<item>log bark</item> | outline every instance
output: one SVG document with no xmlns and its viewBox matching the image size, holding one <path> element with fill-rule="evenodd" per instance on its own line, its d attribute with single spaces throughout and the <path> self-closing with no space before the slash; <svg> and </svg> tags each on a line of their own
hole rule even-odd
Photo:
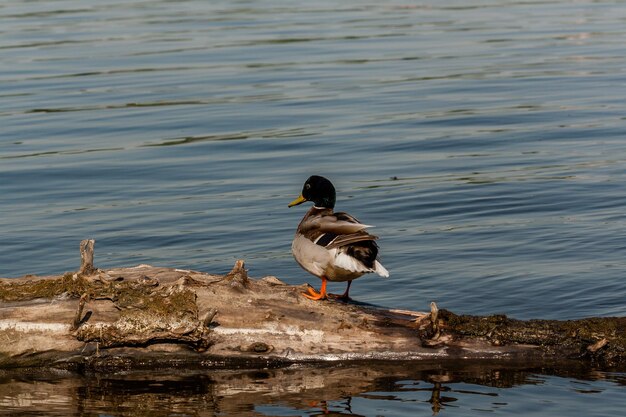
<svg viewBox="0 0 626 417">
<path fill-rule="evenodd" d="M 370 305 L 332 300 L 316 302 L 301 296 L 307 285 L 289 286 L 275 277 L 249 278 L 243 261 L 237 261 L 232 271 L 224 276 L 193 271 L 144 265 L 104 270 L 93 267 L 93 240 L 81 242 L 81 267 L 78 272 L 55 276 L 0 279 L 0 367 L 43 366 L 70 369 L 99 369 L 161 366 L 218 367 L 269 367 L 308 362 L 379 360 L 396 361 L 492 360 L 540 365 L 546 361 L 575 360 L 609 366 L 622 365 L 626 356 L 626 318 L 594 318 L 568 321 L 542 320 L 521 321 L 498 315 L 482 317 L 455 314 L 432 304 L 430 313 L 388 309 Z"/>
</svg>

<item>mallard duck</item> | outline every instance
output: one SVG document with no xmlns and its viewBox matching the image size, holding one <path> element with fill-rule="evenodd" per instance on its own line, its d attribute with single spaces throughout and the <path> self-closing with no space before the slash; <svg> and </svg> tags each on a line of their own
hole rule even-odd
<svg viewBox="0 0 626 417">
<path fill-rule="evenodd" d="M 336 200 L 336 192 L 332 183 L 326 178 L 314 175 L 308 178 L 303 187 L 301 195 L 287 206 L 292 207 L 308 201 L 313 202 L 313 206 L 305 215 L 298 226 L 292 245 L 292 252 L 295 259 L 301 267 L 322 280 L 321 288 L 319 292 L 311 288 L 303 295 L 312 300 L 327 299 L 326 287 L 327 281 L 340 282 L 348 281 L 346 291 L 338 298 L 349 300 L 349 291 L 352 281 L 366 273 L 374 272 L 383 277 L 388 277 L 389 273 L 377 259 L 379 249 L 375 241 L 377 237 L 366 232 L 365 228 L 372 227 L 361 223 L 357 219 L 346 213 L 333 211 Z"/>
</svg>

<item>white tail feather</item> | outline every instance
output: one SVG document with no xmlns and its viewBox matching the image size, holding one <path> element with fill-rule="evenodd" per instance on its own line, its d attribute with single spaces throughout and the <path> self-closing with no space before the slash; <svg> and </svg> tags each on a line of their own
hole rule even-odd
<svg viewBox="0 0 626 417">
<path fill-rule="evenodd" d="M 335 255 L 334 262 L 335 266 L 339 267 L 345 270 L 353 272 L 359 272 L 364 273 L 372 271 L 356 259 L 342 252 L 340 252 Z"/>
<path fill-rule="evenodd" d="M 375 272 L 379 275 L 385 278 L 387 278 L 389 277 L 389 273 L 385 267 L 377 261 L 375 261 Z"/>
<path fill-rule="evenodd" d="M 342 252 L 340 252 L 335 254 L 334 261 L 335 266 L 339 267 L 348 271 L 365 273 L 368 272 L 374 272 L 381 276 L 386 278 L 389 277 L 389 273 L 385 267 L 379 262 L 375 261 L 373 269 L 367 267 L 362 263 L 356 259 Z"/>
</svg>

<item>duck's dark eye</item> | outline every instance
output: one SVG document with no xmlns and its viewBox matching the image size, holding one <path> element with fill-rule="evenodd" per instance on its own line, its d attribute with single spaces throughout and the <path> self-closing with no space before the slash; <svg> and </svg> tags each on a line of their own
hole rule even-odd
<svg viewBox="0 0 626 417">
<path fill-rule="evenodd" d="M 311 185 L 307 183 L 306 185 L 305 183 L 305 189 L 307 189 L 307 190 L 311 188 Z"/>
</svg>

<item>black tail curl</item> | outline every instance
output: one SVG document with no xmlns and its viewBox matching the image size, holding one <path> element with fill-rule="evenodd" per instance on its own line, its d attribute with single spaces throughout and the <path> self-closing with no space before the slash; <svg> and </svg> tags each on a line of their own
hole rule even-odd
<svg viewBox="0 0 626 417">
<path fill-rule="evenodd" d="M 379 248 L 377 244 L 371 240 L 363 241 L 350 244 L 346 249 L 346 253 L 356 259 L 362 263 L 368 268 L 374 269 L 374 264 L 376 260 L 378 253 Z"/>
</svg>

